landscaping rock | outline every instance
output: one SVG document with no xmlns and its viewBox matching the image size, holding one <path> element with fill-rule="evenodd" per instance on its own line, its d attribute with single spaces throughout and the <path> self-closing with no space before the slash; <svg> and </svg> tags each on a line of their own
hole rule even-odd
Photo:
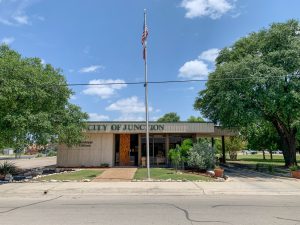
<svg viewBox="0 0 300 225">
<path fill-rule="evenodd" d="M 5 178 L 4 179 L 5 181 L 12 182 L 13 180 L 13 176 L 10 174 L 6 174 Z"/>
<path fill-rule="evenodd" d="M 207 175 L 208 174 L 213 177 L 215 176 L 215 172 L 213 171 L 207 171 Z"/>
<path fill-rule="evenodd" d="M 88 179 L 84 179 L 81 181 L 86 182 L 90 182 L 92 180 Z"/>
</svg>

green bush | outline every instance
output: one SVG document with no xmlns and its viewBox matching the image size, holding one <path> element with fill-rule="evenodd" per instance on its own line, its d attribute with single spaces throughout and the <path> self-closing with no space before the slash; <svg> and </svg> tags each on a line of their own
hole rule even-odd
<svg viewBox="0 0 300 225">
<path fill-rule="evenodd" d="M 57 152 L 53 150 L 49 150 L 51 151 L 47 152 L 46 156 L 50 157 L 58 155 L 57 154 Z"/>
<path fill-rule="evenodd" d="M 296 165 L 291 166 L 289 167 L 290 171 L 295 171 L 299 170 L 299 167 Z"/>
<path fill-rule="evenodd" d="M 264 164 L 260 163 L 257 163 L 255 167 L 255 170 L 258 171 L 262 171 L 264 167 Z"/>
<path fill-rule="evenodd" d="M 39 158 L 40 157 L 44 157 L 44 154 L 42 153 L 38 153 L 36 157 Z"/>
<path fill-rule="evenodd" d="M 172 164 L 174 167 L 176 171 L 177 172 L 179 165 L 182 161 L 181 149 L 179 145 L 178 146 L 177 144 L 175 149 L 170 149 L 168 155 L 171 160 Z"/>
<path fill-rule="evenodd" d="M 268 169 L 269 173 L 274 174 L 274 170 L 275 172 L 274 167 L 272 164 L 268 164 Z"/>
<path fill-rule="evenodd" d="M 107 168 L 109 167 L 109 163 L 102 163 L 101 162 L 100 167 Z"/>
<path fill-rule="evenodd" d="M 187 163 L 189 167 L 199 170 L 206 170 L 214 168 L 215 164 L 215 159 L 214 150 L 211 146 L 209 141 L 205 139 L 203 140 L 200 139 L 197 143 L 195 143 L 188 153 Z"/>
<path fill-rule="evenodd" d="M 17 170 L 17 168 L 14 163 L 8 162 L 6 161 L 0 164 L 0 174 L 4 175 L 8 174 L 12 174 L 12 175 L 16 174 Z"/>
</svg>

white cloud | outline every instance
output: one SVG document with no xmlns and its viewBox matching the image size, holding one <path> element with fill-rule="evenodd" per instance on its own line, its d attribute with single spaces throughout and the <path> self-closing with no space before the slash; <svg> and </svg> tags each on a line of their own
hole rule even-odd
<svg viewBox="0 0 300 225">
<path fill-rule="evenodd" d="M 115 120 L 126 121 L 141 121 L 145 120 L 145 106 L 144 102 L 140 101 L 138 97 L 136 96 L 132 96 L 132 97 L 121 99 L 111 104 L 107 107 L 106 108 L 107 111 L 116 111 L 121 113 L 121 116 Z M 153 111 L 153 107 L 149 107 L 149 112 Z"/>
<path fill-rule="evenodd" d="M 137 116 L 133 114 L 124 114 L 122 115 L 116 119 L 114 120 L 117 121 L 144 121 L 145 119 L 145 117 L 141 116 Z"/>
<path fill-rule="evenodd" d="M 145 113 L 145 104 L 139 100 L 137 96 L 132 96 L 132 97 L 121 99 L 112 104 L 107 107 L 106 108 L 107 111 L 118 111 L 124 114 Z M 149 110 L 150 112 L 154 109 L 151 107 L 149 107 Z"/>
<path fill-rule="evenodd" d="M 208 65 L 203 62 L 203 61 L 197 59 L 195 60 L 189 61 L 184 64 L 179 70 L 179 77 L 189 79 L 200 79 L 205 77 L 209 75 L 210 70 L 208 69 Z"/>
<path fill-rule="evenodd" d="M 185 8 L 186 12 L 185 17 L 190 19 L 198 17 L 203 17 L 207 16 L 213 19 L 217 19 L 231 10 L 235 7 L 234 2 L 236 1 L 228 0 L 183 0 L 181 3 L 181 7 Z"/>
<path fill-rule="evenodd" d="M 92 65 L 90 66 L 81 68 L 79 71 L 81 73 L 89 73 L 96 72 L 100 69 L 102 69 L 105 67 L 101 65 Z"/>
<path fill-rule="evenodd" d="M 89 116 L 89 120 L 92 121 L 98 121 L 109 120 L 109 116 L 99 114 L 95 113 L 90 113 L 88 114 Z"/>
<path fill-rule="evenodd" d="M 216 48 L 212 48 L 212 49 L 207 50 L 201 53 L 199 57 L 198 58 L 202 60 L 205 60 L 209 62 L 213 62 L 214 63 L 219 54 L 220 50 Z"/>
<path fill-rule="evenodd" d="M 28 7 L 37 2 L 39 2 L 36 0 L 1 0 L 0 3 L 0 23 L 11 26 L 22 25 L 26 25 L 30 24 L 30 18 L 27 14 L 26 9 L 27 11 Z"/>
<path fill-rule="evenodd" d="M 186 62 L 179 70 L 179 75 L 177 76 L 182 78 L 189 79 L 199 79 L 206 78 L 211 71 L 213 71 L 209 68 L 209 64 L 211 66 L 215 61 L 219 54 L 220 50 L 216 48 L 212 48 L 202 52 L 198 57 L 197 59 Z M 193 90 L 191 88 L 190 86 L 189 90 Z"/>
<path fill-rule="evenodd" d="M 41 58 L 41 61 L 42 65 L 46 65 L 46 61 L 45 60 Z"/>
<path fill-rule="evenodd" d="M 14 19 L 20 24 L 25 24 L 23 25 L 29 24 L 28 17 L 24 15 L 20 16 L 22 15 L 16 15 L 18 16 L 13 16 L 13 20 Z"/>
<path fill-rule="evenodd" d="M 106 80 L 101 79 L 97 80 L 92 80 L 88 83 L 90 84 L 87 89 L 86 89 L 82 92 L 87 95 L 93 95 L 98 96 L 102 99 L 106 99 L 111 97 L 115 95 L 117 90 L 123 89 L 124 88 L 128 86 L 126 85 L 124 80 L 117 79 L 115 80 L 110 79 Z M 110 84 L 112 83 L 119 83 L 117 84 Z"/>
<path fill-rule="evenodd" d="M 13 37 L 4 37 L 4 38 L 0 40 L 0 44 L 4 44 L 8 45 L 12 44 L 15 40 L 15 38 Z"/>
</svg>

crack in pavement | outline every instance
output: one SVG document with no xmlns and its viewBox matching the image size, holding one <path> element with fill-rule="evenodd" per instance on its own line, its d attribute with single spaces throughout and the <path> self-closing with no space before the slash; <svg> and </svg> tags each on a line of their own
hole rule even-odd
<svg viewBox="0 0 300 225">
<path fill-rule="evenodd" d="M 15 207 L 11 209 L 4 211 L 0 212 L 0 214 L 2 214 L 17 210 L 17 209 L 24 208 L 34 205 L 40 204 L 46 202 L 52 201 L 58 199 L 62 197 L 62 195 L 54 198 L 41 201 L 32 203 L 26 205 Z"/>
<path fill-rule="evenodd" d="M 225 207 L 257 207 L 272 208 L 300 208 L 300 206 L 288 206 L 284 205 L 280 206 L 266 205 L 227 205 L 223 204 L 225 205 L 213 205 L 212 208 Z"/>
<path fill-rule="evenodd" d="M 88 206 L 97 205 L 106 205 L 104 206 L 111 205 L 113 206 L 118 205 L 127 205 L 125 206 L 132 205 L 153 205 L 166 206 L 170 206 L 178 210 L 179 210 L 184 213 L 185 217 L 189 222 L 194 223 L 192 222 L 201 223 L 215 223 L 232 224 L 230 223 L 225 221 L 215 220 L 195 220 L 191 218 L 189 213 L 188 210 L 185 209 L 180 207 L 175 204 L 167 203 L 136 203 L 132 204 L 128 203 L 120 203 L 116 204 L 112 203 L 102 203 L 104 204 L 98 203 L 89 203 L 87 204 L 62 204 L 65 205 L 90 205 Z"/>
<path fill-rule="evenodd" d="M 288 219 L 288 218 L 274 217 L 280 220 L 283 220 L 296 222 L 300 222 L 300 220 Z"/>
<path fill-rule="evenodd" d="M 200 187 L 197 183 L 193 182 L 192 182 L 197 188 L 201 190 L 203 195 L 206 195 L 204 188 Z"/>
</svg>

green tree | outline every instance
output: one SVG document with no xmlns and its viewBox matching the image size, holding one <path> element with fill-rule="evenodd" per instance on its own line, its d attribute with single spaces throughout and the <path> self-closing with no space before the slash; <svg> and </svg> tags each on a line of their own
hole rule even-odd
<svg viewBox="0 0 300 225">
<path fill-rule="evenodd" d="M 171 160 L 172 163 L 175 168 L 176 173 L 177 173 L 179 165 L 182 161 L 181 149 L 179 145 L 178 146 L 177 144 L 175 149 L 170 149 L 168 155 Z"/>
<path fill-rule="evenodd" d="M 247 36 L 239 40 L 232 46 L 221 51 L 216 61 L 216 70 L 210 74 L 206 89 L 200 92 L 198 97 L 194 105 L 195 109 L 199 109 L 204 116 L 223 126 L 241 128 L 257 121 L 267 121 L 273 125 L 279 136 L 283 146 L 283 152 L 286 166 L 296 163 L 296 136 L 299 125 L 300 111 L 300 81 L 299 77 L 300 61 L 300 26 L 298 21 L 291 20 L 285 23 L 275 23 L 268 29 L 264 29 L 256 33 L 252 33 Z"/>
<path fill-rule="evenodd" d="M 186 120 L 189 122 L 204 122 L 204 119 L 200 117 L 191 116 Z"/>
<path fill-rule="evenodd" d="M 229 153 L 229 156 L 231 160 L 236 160 L 237 158 L 237 152 L 240 151 L 245 148 L 246 144 L 246 142 L 241 138 L 243 137 L 238 136 L 236 137 L 229 137 L 225 139 L 225 151 Z"/>
<path fill-rule="evenodd" d="M 36 58 L 24 58 L 18 53 L 5 45 L 0 46 L 0 47 L 0 141 L 1 145 L 14 147 L 18 151 L 33 143 L 40 145 L 44 145 L 50 142 L 54 142 L 65 143 L 70 145 L 79 143 L 83 139 L 82 131 L 85 127 L 85 121 L 87 118 L 87 114 L 82 112 L 79 107 L 69 103 L 69 99 L 73 92 L 68 87 L 65 79 L 60 70 L 54 68 L 49 64 L 43 65 L 40 59 Z"/>
<path fill-rule="evenodd" d="M 171 113 L 168 113 L 163 116 L 156 121 L 158 122 L 178 122 L 180 121 L 180 117 L 177 113 L 173 112 L 169 112 Z"/>
<path fill-rule="evenodd" d="M 264 151 L 267 150 L 270 152 L 272 159 L 272 151 L 277 149 L 280 145 L 280 139 L 275 129 L 272 125 L 272 124 L 266 121 L 262 121 L 254 123 L 251 124 L 246 128 L 242 130 L 243 135 L 244 135 L 248 142 L 248 148 L 253 149 L 259 150 L 263 151 L 263 156 L 265 160 L 265 156 Z"/>
</svg>

